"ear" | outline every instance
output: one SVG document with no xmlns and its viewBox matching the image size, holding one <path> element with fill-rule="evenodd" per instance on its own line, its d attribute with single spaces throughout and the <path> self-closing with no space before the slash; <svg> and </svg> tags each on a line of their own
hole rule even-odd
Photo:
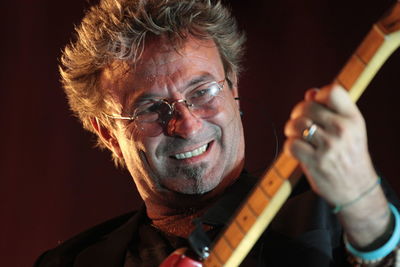
<svg viewBox="0 0 400 267">
<path fill-rule="evenodd" d="M 230 77 L 227 77 L 228 81 L 227 80 L 229 87 L 230 85 L 231 94 L 232 92 L 233 97 L 238 98 L 239 96 L 238 89 L 238 85 L 237 74 L 235 73 L 233 73 L 228 76 Z"/>
<path fill-rule="evenodd" d="M 90 120 L 92 125 L 96 132 L 103 142 L 107 147 L 109 149 L 119 158 L 123 158 L 122 152 L 118 141 L 114 134 L 108 128 L 103 125 L 97 117 L 92 117 Z"/>
<path fill-rule="evenodd" d="M 231 73 L 228 78 L 227 77 L 229 86 L 230 84 L 230 89 L 232 94 L 234 98 L 239 98 L 238 86 L 238 82 L 237 75 L 236 73 Z M 239 100 L 237 100 L 237 103 L 239 107 L 240 105 Z"/>
</svg>

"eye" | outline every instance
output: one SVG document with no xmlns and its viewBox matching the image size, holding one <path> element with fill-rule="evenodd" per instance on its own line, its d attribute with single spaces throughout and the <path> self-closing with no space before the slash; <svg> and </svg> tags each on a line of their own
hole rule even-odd
<svg viewBox="0 0 400 267">
<path fill-rule="evenodd" d="M 137 116 L 151 112 L 154 108 L 154 103 L 152 102 L 147 102 L 149 103 L 142 104 L 138 106 L 134 109 L 134 115 Z"/>
<path fill-rule="evenodd" d="M 150 102 L 141 105 L 135 109 L 133 116 L 135 119 L 141 122 L 153 122 L 158 120 L 160 112 L 162 111 L 163 107 L 163 103 L 159 101 L 148 101 Z"/>
<path fill-rule="evenodd" d="M 217 82 L 213 82 L 212 83 L 208 83 L 198 87 L 197 88 L 190 92 L 189 96 L 187 98 L 190 102 L 196 105 L 202 104 L 206 103 L 210 101 L 216 96 L 218 95 L 221 89 Z"/>
</svg>

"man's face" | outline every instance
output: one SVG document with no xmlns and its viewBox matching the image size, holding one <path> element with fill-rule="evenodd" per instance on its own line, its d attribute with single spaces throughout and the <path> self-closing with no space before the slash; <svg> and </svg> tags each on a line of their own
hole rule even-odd
<svg viewBox="0 0 400 267">
<path fill-rule="evenodd" d="M 161 133 L 153 137 L 143 132 L 134 121 L 117 120 L 115 129 L 110 130 L 115 142 L 113 149 L 119 156 L 123 157 L 143 199 L 157 198 L 161 201 L 168 201 L 181 194 L 200 195 L 212 191 L 221 191 L 238 176 L 242 168 L 244 157 L 244 138 L 238 103 L 234 98 L 237 94 L 236 77 L 233 77 L 234 85 L 231 89 L 226 81 L 218 97 L 218 114 L 205 118 L 198 116 L 182 103 L 176 103 L 173 117 L 168 120 Z M 201 41 L 190 37 L 178 51 L 171 48 L 162 38 L 147 42 L 141 60 L 132 67 L 122 64 L 111 67 L 103 72 L 102 83 L 111 95 L 114 112 L 125 116 L 132 114 L 134 109 L 153 99 L 165 99 L 172 101 L 183 99 L 195 88 L 209 82 L 219 82 L 226 78 L 218 50 L 213 41 Z"/>
</svg>

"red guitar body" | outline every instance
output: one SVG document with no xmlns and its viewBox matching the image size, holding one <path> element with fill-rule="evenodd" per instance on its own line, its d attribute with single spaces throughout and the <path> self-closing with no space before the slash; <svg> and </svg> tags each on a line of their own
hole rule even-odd
<svg viewBox="0 0 400 267">
<path fill-rule="evenodd" d="M 189 257 L 184 254 L 187 250 L 188 249 L 182 248 L 175 251 L 164 260 L 160 265 L 160 267 L 202 267 L 203 265 L 202 263 L 193 259 Z"/>
</svg>

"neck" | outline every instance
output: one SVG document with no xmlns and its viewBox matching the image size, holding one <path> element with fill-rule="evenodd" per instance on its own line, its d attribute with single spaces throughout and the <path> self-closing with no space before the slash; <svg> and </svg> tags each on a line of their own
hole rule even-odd
<svg viewBox="0 0 400 267">
<path fill-rule="evenodd" d="M 194 196 L 188 195 L 181 195 L 174 200 L 169 199 L 169 201 L 145 201 L 146 207 L 147 215 L 151 220 L 153 226 L 166 233 L 172 235 L 187 238 L 194 229 L 195 225 L 191 221 L 202 216 L 217 200 L 221 193 L 216 191 L 203 195 L 198 195 Z"/>
<path fill-rule="evenodd" d="M 194 229 L 195 227 L 192 221 L 197 218 L 201 217 L 219 198 L 229 186 L 235 182 L 239 176 L 242 168 L 242 163 L 233 171 L 213 190 L 208 193 L 201 195 L 192 195 L 174 194 L 165 199 L 165 194 L 159 194 L 146 198 L 145 202 L 147 211 L 147 216 L 151 219 L 153 226 L 166 233 L 172 235 L 187 238 Z"/>
<path fill-rule="evenodd" d="M 204 210 L 197 210 L 195 211 L 190 211 L 193 213 L 186 214 L 184 213 L 180 214 L 163 216 L 158 214 L 156 218 L 148 214 L 152 222 L 152 225 L 163 232 L 169 235 L 177 236 L 187 238 L 195 228 L 195 225 L 192 223 L 193 219 L 200 217 L 204 214 Z"/>
</svg>

